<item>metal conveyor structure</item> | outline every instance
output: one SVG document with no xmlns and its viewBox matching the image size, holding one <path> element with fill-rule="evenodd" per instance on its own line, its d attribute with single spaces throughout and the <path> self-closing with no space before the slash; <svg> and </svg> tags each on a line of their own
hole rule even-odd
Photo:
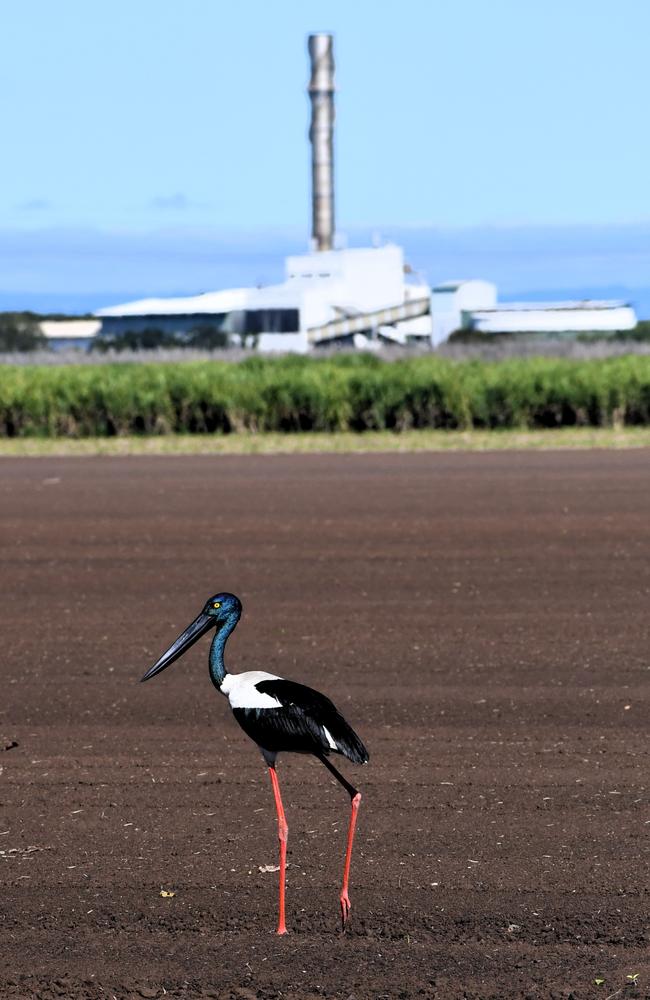
<svg viewBox="0 0 650 1000">
<path fill-rule="evenodd" d="M 395 325 L 396 323 L 430 314 L 430 298 L 422 298 L 408 301 L 396 306 L 384 309 L 344 316 L 319 326 L 308 329 L 307 334 L 309 342 L 314 345 L 330 340 L 357 333 L 367 333 L 375 331 L 382 327 Z"/>
</svg>

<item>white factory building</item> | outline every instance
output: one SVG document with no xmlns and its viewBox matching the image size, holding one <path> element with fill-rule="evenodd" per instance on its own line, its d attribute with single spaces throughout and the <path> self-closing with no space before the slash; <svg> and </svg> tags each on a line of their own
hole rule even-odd
<svg viewBox="0 0 650 1000">
<path fill-rule="evenodd" d="M 450 281 L 430 288 L 420 280 L 408 282 L 401 247 L 390 245 L 384 247 L 321 251 L 286 258 L 286 281 L 277 285 L 216 291 L 189 297 L 145 299 L 103 309 L 96 314 L 101 323 L 101 335 L 109 339 L 123 333 L 155 329 L 182 336 L 207 326 L 227 335 L 232 344 L 255 347 L 262 352 L 284 351 L 306 352 L 318 346 L 345 344 L 364 350 L 378 345 L 414 343 L 440 345 L 456 330 L 471 330 L 487 334 L 515 333 L 555 335 L 632 330 L 638 322 L 633 307 L 622 301 L 498 302 L 496 284 L 482 280 Z"/>
<path fill-rule="evenodd" d="M 431 335 L 430 290 L 427 284 L 407 282 L 402 249 L 394 244 L 383 247 L 320 251 L 288 257 L 285 263 L 285 280 L 281 284 L 210 292 L 191 297 L 146 299 L 102 309 L 95 314 L 102 322 L 102 336 L 110 338 L 126 331 L 137 332 L 154 328 L 169 333 L 188 335 L 199 327 L 209 326 L 228 335 L 232 343 L 254 344 L 258 350 L 305 352 L 318 345 L 347 342 L 363 348 L 384 341 L 403 343 L 412 337 L 429 341 Z"/>
<path fill-rule="evenodd" d="M 434 287 L 431 293 L 431 343 L 435 346 L 447 340 L 450 334 L 458 330 L 472 330 L 486 334 L 513 333 L 554 335 L 605 332 L 633 329 L 638 323 L 633 307 L 622 301 L 585 300 L 581 301 L 498 303 L 496 284 L 481 280 L 445 282 Z"/>
</svg>

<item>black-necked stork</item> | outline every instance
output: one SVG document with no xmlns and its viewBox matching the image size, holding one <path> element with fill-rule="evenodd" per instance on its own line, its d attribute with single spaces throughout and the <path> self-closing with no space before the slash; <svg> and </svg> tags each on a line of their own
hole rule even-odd
<svg viewBox="0 0 650 1000">
<path fill-rule="evenodd" d="M 209 656 L 210 677 L 215 687 L 228 698 L 235 717 L 242 728 L 258 746 L 269 768 L 277 812 L 280 860 L 278 934 L 286 934 L 285 909 L 285 878 L 288 829 L 282 803 L 276 769 L 277 755 L 284 751 L 313 754 L 321 761 L 347 791 L 351 799 L 351 810 L 340 900 L 342 924 L 344 929 L 351 910 L 348 888 L 351 858 L 357 815 L 362 796 L 328 760 L 330 754 L 340 754 L 355 763 L 365 764 L 370 758 L 361 740 L 326 696 L 311 688 L 262 671 L 231 674 L 225 669 L 224 654 L 226 642 L 240 619 L 242 607 L 240 600 L 231 593 L 220 593 L 210 598 L 199 615 L 145 674 L 141 681 L 148 680 L 170 665 L 211 628 L 215 628 Z"/>
</svg>

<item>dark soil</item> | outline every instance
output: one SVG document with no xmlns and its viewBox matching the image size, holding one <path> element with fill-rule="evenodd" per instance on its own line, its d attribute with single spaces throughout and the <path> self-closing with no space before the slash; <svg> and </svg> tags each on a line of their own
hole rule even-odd
<svg viewBox="0 0 650 1000">
<path fill-rule="evenodd" d="M 648 696 L 650 677 L 650 454 L 629 452 L 212 458 L 3 459 L 0 466 L 2 656 L 0 671 L 0 996 L 49 998 L 208 998 L 251 1000 L 471 998 L 650 997 Z M 277 874 L 259 870 L 278 861 L 272 792 L 262 759 L 207 680 L 207 638 L 155 681 L 137 684 L 144 671 L 217 590 L 234 590 L 244 601 L 244 617 L 229 646 L 231 670 L 264 669 L 316 686 L 332 697 L 370 748 L 368 767 L 342 766 L 363 793 L 351 890 L 354 917 L 348 934 L 338 930 L 338 894 L 348 813 L 348 799 L 317 760 L 286 755 L 278 765 L 289 828 L 288 937 L 274 935 Z"/>
</svg>

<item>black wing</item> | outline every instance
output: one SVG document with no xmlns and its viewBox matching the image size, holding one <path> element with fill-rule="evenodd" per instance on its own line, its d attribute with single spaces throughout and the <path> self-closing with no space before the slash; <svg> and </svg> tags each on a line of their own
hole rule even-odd
<svg viewBox="0 0 650 1000">
<path fill-rule="evenodd" d="M 256 722 L 259 727 L 275 729 L 276 743 L 280 735 L 279 730 L 283 730 L 296 747 L 301 744 L 300 749 L 306 752 L 327 754 L 338 753 L 357 763 L 366 763 L 370 757 L 361 740 L 326 696 L 308 686 L 282 679 L 262 680 L 256 686 L 257 690 L 275 698 L 281 703 L 282 709 L 259 710 Z M 278 746 L 277 750 L 292 749 L 292 746 Z M 277 748 L 260 741 L 260 745 L 266 746 L 272 750 Z M 327 739 L 328 732 L 334 745 Z"/>
</svg>

